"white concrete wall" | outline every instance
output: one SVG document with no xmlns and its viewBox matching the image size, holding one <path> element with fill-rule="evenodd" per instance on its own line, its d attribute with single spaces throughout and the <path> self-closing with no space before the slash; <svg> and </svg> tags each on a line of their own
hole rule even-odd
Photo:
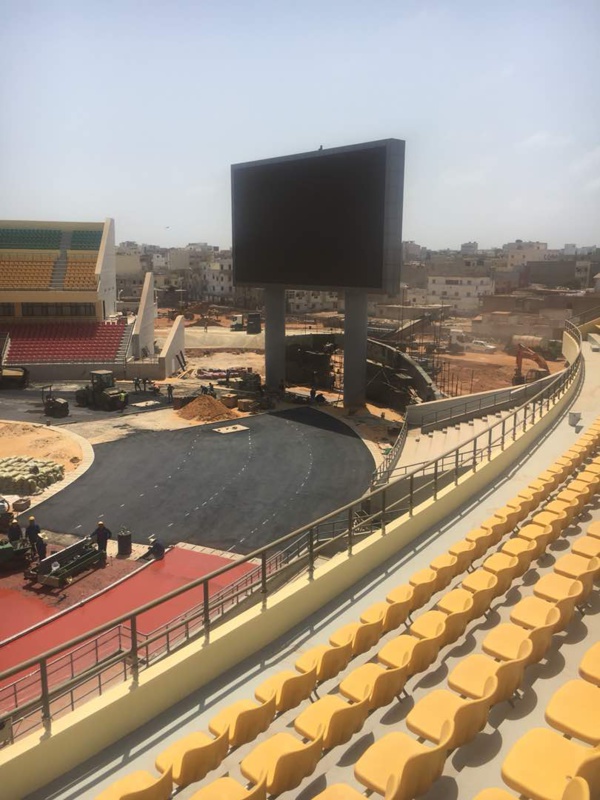
<svg viewBox="0 0 600 800">
<path fill-rule="evenodd" d="M 176 357 L 177 354 L 185 354 L 185 337 L 184 316 L 178 316 L 175 321 L 172 327 L 159 356 L 159 363 L 163 377 L 167 377 L 177 372 L 181 367 Z"/>
<path fill-rule="evenodd" d="M 132 338 L 132 354 L 135 359 L 139 359 L 143 357 L 142 353 L 145 347 L 150 356 L 154 356 L 154 320 L 156 316 L 156 308 L 154 300 L 154 282 L 152 273 L 148 272 L 145 277 L 139 305 L 139 309 L 134 328 Z"/>
<path fill-rule="evenodd" d="M 106 318 L 117 311 L 116 273 L 115 240 L 114 222 L 112 218 L 106 218 L 96 266 L 96 275 L 98 279 L 98 300 L 104 304 L 104 311 Z"/>
</svg>

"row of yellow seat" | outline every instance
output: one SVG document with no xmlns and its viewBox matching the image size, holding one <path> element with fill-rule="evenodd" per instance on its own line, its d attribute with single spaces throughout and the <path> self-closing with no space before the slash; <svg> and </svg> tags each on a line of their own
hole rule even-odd
<svg viewBox="0 0 600 800">
<path fill-rule="evenodd" d="M 197 732 L 176 743 L 157 758 L 156 766 L 164 775 L 171 771 L 174 781 L 181 786 L 200 779 L 221 762 L 229 748 L 250 741 L 267 728 L 276 713 L 293 707 L 308 697 L 317 684 L 334 676 L 345 667 L 352 656 L 369 650 L 383 633 L 400 625 L 412 611 L 423 606 L 431 597 L 523 520 L 585 458 L 597 447 L 600 431 L 581 438 L 568 453 L 495 515 L 433 562 L 430 568 L 411 576 L 409 584 L 392 591 L 383 603 L 375 604 L 361 615 L 361 622 L 345 626 L 331 636 L 330 644 L 313 648 L 298 659 L 295 671 L 280 673 L 258 687 L 255 693 L 261 704 L 244 700 L 229 707 L 210 722 L 209 728 L 216 738 Z M 453 590 L 438 602 L 438 609 L 425 614 L 411 626 L 410 633 L 398 637 L 383 648 L 378 657 L 383 665 L 371 663 L 358 668 L 339 685 L 341 693 L 355 702 L 349 704 L 331 694 L 297 717 L 295 727 L 304 735 L 311 733 L 314 737 L 308 746 L 285 734 L 272 737 L 282 744 L 281 736 L 288 736 L 287 749 L 279 752 L 275 762 L 285 764 L 287 753 L 300 768 L 298 782 L 314 769 L 324 747 L 332 746 L 361 727 L 369 711 L 392 700 L 402 689 L 407 678 L 431 664 L 443 645 L 458 638 L 470 620 L 484 613 L 494 597 L 505 592 L 514 576 L 524 572 L 533 556 L 539 554 L 558 529 L 545 518 L 529 524 L 529 538 L 510 540 L 503 546 L 509 550 L 490 556 L 479 570 L 466 577 L 461 588 Z M 280 781 L 274 770 L 265 780 L 270 791 L 279 789 Z M 258 787 L 264 782 L 251 761 L 245 769 L 256 778 Z M 284 774 L 279 770 L 283 784 L 289 789 L 290 770 L 287 765 Z M 600 476 L 591 472 L 594 488 L 600 487 Z M 100 797 L 121 797 L 118 791 Z M 201 789 L 199 797 L 213 797 Z"/>
<path fill-rule="evenodd" d="M 502 776 L 506 784 L 528 798 L 558 798 L 562 800 L 588 800 L 600 796 L 600 642 L 596 642 L 586 653 L 579 666 L 579 674 L 583 680 L 570 680 L 555 692 L 546 708 L 545 719 L 559 733 L 545 728 L 535 728 L 524 734 L 511 749 L 502 766 Z M 501 788 L 481 791 L 474 800 L 517 800 L 514 795 Z M 588 748 L 582 742 L 593 746 Z"/>
<path fill-rule="evenodd" d="M 79 261 L 67 261 L 67 269 L 64 280 L 64 288 L 73 288 L 92 289 L 96 288 L 95 266 L 95 262 L 91 261 L 77 262 Z"/>
<path fill-rule="evenodd" d="M 427 791 L 441 775 L 447 753 L 471 740 L 485 727 L 491 706 L 511 698 L 521 685 L 525 667 L 540 660 L 551 646 L 553 634 L 567 626 L 574 612 L 575 605 L 586 600 L 600 574 L 600 526 L 590 526 L 586 536 L 573 542 L 572 555 L 588 562 L 580 565 L 580 580 L 562 574 L 568 555 L 556 562 L 553 576 L 568 583 L 569 607 L 538 596 L 536 589 L 552 574 L 538 580 L 534 586 L 534 596 L 522 599 L 512 610 L 510 623 L 498 625 L 490 631 L 482 645 L 485 655 L 471 655 L 462 660 L 449 675 L 448 683 L 452 690 L 434 690 L 418 701 L 406 717 L 406 725 L 415 735 L 431 744 L 425 745 L 400 732 L 389 733 L 369 748 L 355 765 L 355 778 L 369 790 L 378 792 L 388 800 L 409 800 Z M 505 760 L 503 775 L 506 782 L 527 797 L 536 800 L 560 800 L 568 785 L 571 800 L 600 796 L 600 692 L 597 688 L 600 677 L 600 651 L 592 649 L 582 664 L 582 676 L 591 679 L 595 686 L 572 682 L 556 694 L 547 711 L 547 719 L 560 730 L 595 745 L 596 749 L 568 749 L 549 772 L 540 757 L 545 752 L 536 733 Z M 363 796 L 347 785 L 337 784 L 320 793 L 314 800 L 362 800 Z M 499 790 L 487 790 L 475 800 L 515 800 L 509 794 L 492 794 Z M 562 743 L 555 743 L 553 751 L 561 754 Z M 563 530 L 573 519 L 562 519 Z M 199 800 L 204 796 L 198 792 L 193 798 Z"/>
<path fill-rule="evenodd" d="M 53 262 L 37 262 L 32 264 L 6 261 L 0 261 L 0 288 L 5 289 L 32 288 L 48 288 L 51 280 L 53 269 Z"/>
</svg>

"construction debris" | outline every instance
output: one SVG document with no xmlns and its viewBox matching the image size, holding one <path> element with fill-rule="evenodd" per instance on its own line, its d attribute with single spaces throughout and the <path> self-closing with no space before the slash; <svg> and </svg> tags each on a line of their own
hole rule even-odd
<svg viewBox="0 0 600 800">
<path fill-rule="evenodd" d="M 200 395 L 176 412 L 184 419 L 208 422 L 212 422 L 231 419 L 237 419 L 237 415 L 227 408 L 218 400 L 209 395 Z"/>
</svg>

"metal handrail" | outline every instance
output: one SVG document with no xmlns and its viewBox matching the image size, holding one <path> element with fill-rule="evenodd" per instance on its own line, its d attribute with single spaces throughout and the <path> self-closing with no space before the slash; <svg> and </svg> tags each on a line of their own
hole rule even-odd
<svg viewBox="0 0 600 800">
<path fill-rule="evenodd" d="M 402 426 L 394 444 L 390 450 L 384 457 L 383 461 L 376 469 L 373 474 L 371 486 L 375 488 L 383 484 L 388 482 L 391 473 L 394 469 L 400 456 L 405 443 L 408 431 L 408 426 L 406 416 L 402 422 Z"/>
<path fill-rule="evenodd" d="M 582 374 L 581 334 L 573 324 L 567 324 L 564 330 L 580 344 L 578 355 L 571 365 L 559 374 L 558 380 L 545 387 L 534 397 L 503 419 L 497 421 L 456 448 L 375 490 L 243 557 L 116 618 L 1 673 L 0 684 L 29 670 L 38 681 L 37 697 L 4 710 L 0 717 L 0 727 L 24 719 L 26 715 L 41 714 L 41 722 L 49 734 L 52 725 L 53 703 L 70 691 L 72 708 L 80 698 L 74 694 L 77 688 L 90 680 L 90 668 L 55 686 L 50 685 L 52 659 L 119 626 L 123 626 L 118 652 L 100 658 L 93 670 L 98 679 L 98 692 L 102 691 L 102 673 L 118 664 L 123 666 L 123 681 L 129 676 L 137 683 L 140 670 L 173 651 L 171 636 L 176 626 L 184 631 L 177 647 L 202 635 L 209 641 L 214 620 L 222 615 L 223 599 L 219 608 L 210 596 L 211 582 L 243 563 L 260 559 L 260 580 L 253 583 L 263 595 L 269 592 L 269 581 L 296 560 L 304 559 L 312 576 L 317 555 L 333 543 L 343 544 L 351 556 L 356 534 L 379 526 L 384 531 L 388 520 L 406 514 L 412 517 L 417 506 L 429 498 L 437 498 L 438 491 L 451 480 L 456 485 L 465 470 L 476 470 L 478 464 L 515 440 L 519 430 L 525 431 L 549 410 L 551 401 L 561 396 L 570 384 Z M 203 603 L 196 616 L 201 622 L 193 630 L 189 618 L 178 620 L 166 629 L 140 638 L 137 619 L 144 613 L 201 586 L 203 590 Z M 378 511 L 364 515 L 364 506 L 374 499 L 378 500 Z M 325 527 L 332 529 L 333 535 L 325 540 L 320 538 L 319 531 Z M 279 566 L 270 574 L 269 564 L 280 554 Z M 399 490 L 399 498 L 389 503 L 391 489 Z M 243 592 L 242 588 L 231 593 L 232 602 Z M 162 642 L 162 646 L 151 651 L 150 646 Z M 336 533 L 341 520 L 345 520 L 340 533 Z"/>
</svg>

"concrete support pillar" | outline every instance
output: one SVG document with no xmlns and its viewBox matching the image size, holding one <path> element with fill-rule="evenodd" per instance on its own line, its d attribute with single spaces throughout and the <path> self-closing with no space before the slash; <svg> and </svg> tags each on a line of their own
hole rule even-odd
<svg viewBox="0 0 600 800">
<path fill-rule="evenodd" d="M 345 294 L 344 358 L 344 407 L 353 412 L 364 405 L 366 398 L 367 325 L 367 293 L 363 291 L 351 290 L 346 289 Z"/>
<path fill-rule="evenodd" d="M 268 390 L 277 390 L 282 380 L 285 380 L 285 290 L 280 287 L 267 287 L 264 292 L 265 308 L 265 355 L 266 385 Z"/>
</svg>

